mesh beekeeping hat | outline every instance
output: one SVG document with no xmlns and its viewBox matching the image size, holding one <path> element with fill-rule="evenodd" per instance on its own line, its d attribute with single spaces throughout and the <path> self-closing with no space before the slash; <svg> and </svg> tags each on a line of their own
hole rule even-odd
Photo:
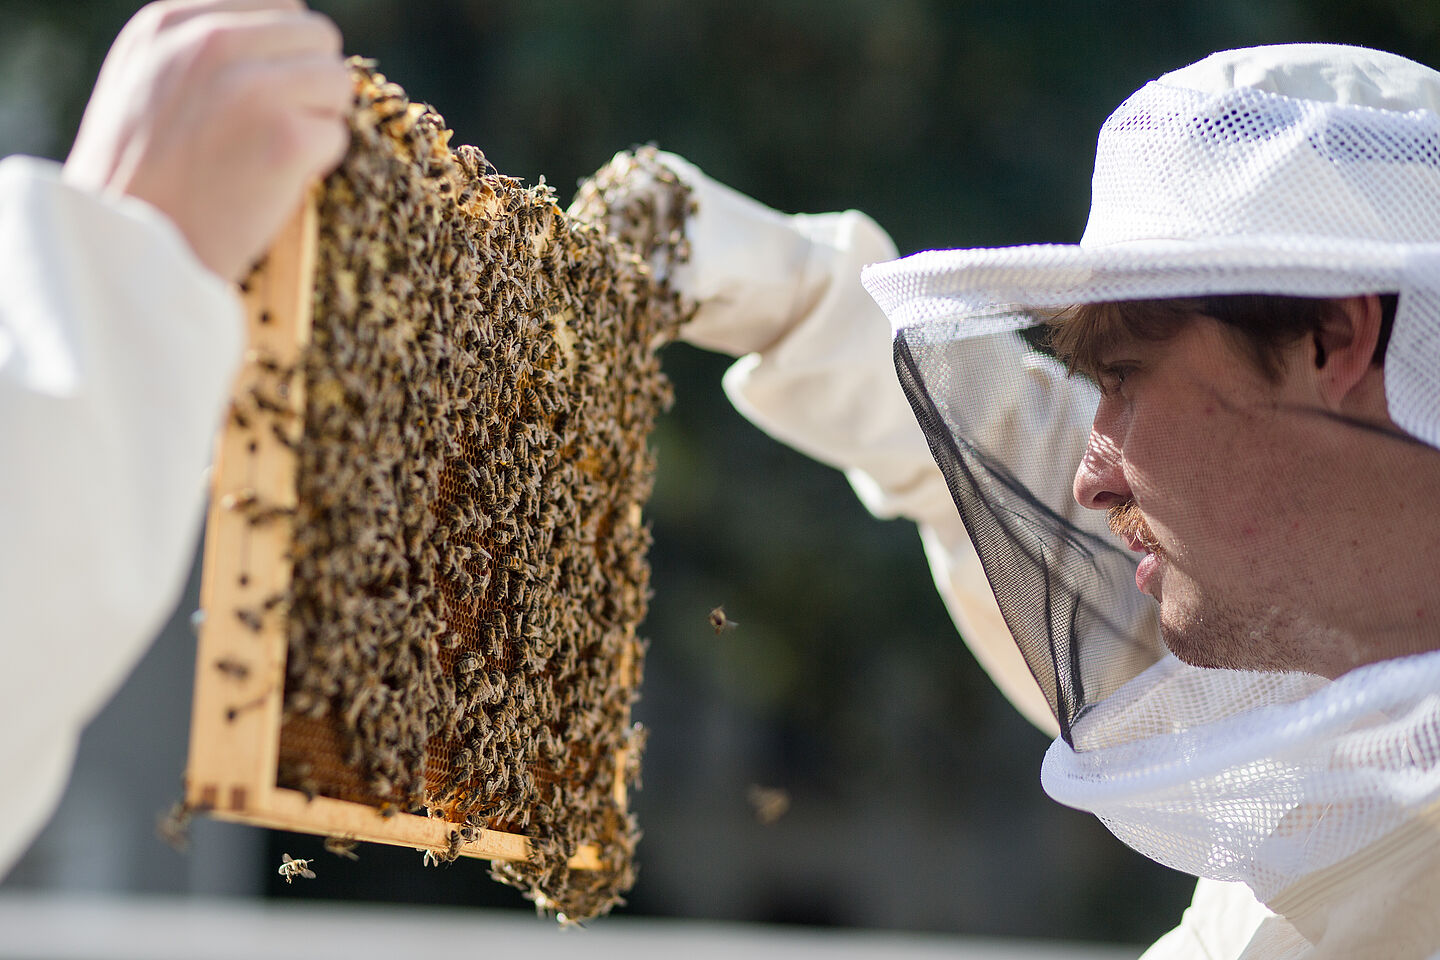
<svg viewBox="0 0 1440 960">
<path fill-rule="evenodd" d="M 893 321 L 898 371 L 973 540 L 1010 629 L 1059 720 L 1062 736 L 1046 758 L 1045 785 L 1057 799 L 1098 813 L 1123 839 L 1160 861 L 1198 874 L 1251 881 L 1264 898 L 1317 867 L 1336 862 L 1395 824 L 1376 810 L 1402 811 L 1440 797 L 1440 783 L 1426 779 L 1436 763 L 1435 712 L 1419 708 L 1440 675 L 1432 655 L 1356 669 L 1331 682 L 1303 673 L 1258 673 L 1189 667 L 1165 653 L 1155 603 L 1136 589 L 1137 555 L 1108 530 L 1103 513 L 1083 509 L 1071 498 L 1071 480 L 1085 447 L 1100 393 L 1013 335 L 1074 304 L 1252 294 L 1331 298 L 1375 293 L 1400 295 L 1382 374 L 1394 445 L 1433 457 L 1440 442 L 1440 73 L 1395 55 L 1342 45 L 1289 45 L 1222 52 L 1148 83 L 1111 114 L 1099 134 L 1090 217 L 1080 244 L 926 252 L 866 269 L 864 284 Z M 1399 764 L 1404 789 L 1354 774 L 1372 761 Z M 1408 715 L 1421 726 L 1376 734 L 1380 716 Z M 1359 804 L 1371 812 L 1360 828 L 1340 813 Z M 1294 555 L 1261 560 L 1293 565 Z"/>
</svg>

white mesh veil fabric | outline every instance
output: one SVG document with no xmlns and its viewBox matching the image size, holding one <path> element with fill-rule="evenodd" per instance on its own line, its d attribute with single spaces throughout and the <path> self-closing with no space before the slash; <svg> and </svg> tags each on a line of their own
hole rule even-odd
<svg viewBox="0 0 1440 960">
<path fill-rule="evenodd" d="M 1105 701 L 1076 725 L 1077 750 L 1058 742 L 1047 754 L 1042 775 L 1047 791 L 1059 802 L 1096 813 L 1119 838 L 1156 861 L 1198 876 L 1246 882 L 1264 902 L 1315 872 L 1346 860 L 1440 801 L 1440 654 L 1425 654 L 1365 666 L 1331 682 L 1303 674 L 1241 674 L 1188 667 L 1169 656 Z"/>
<path fill-rule="evenodd" d="M 1267 293 L 1327 297 L 1382 291 L 1406 294 L 1387 361 L 1387 390 L 1393 417 L 1402 428 L 1433 445 L 1440 444 L 1440 370 L 1434 362 L 1440 338 L 1440 116 L 1428 109 L 1400 111 L 1308 100 L 1247 88 L 1212 94 L 1171 86 L 1162 79 L 1142 87 L 1105 122 L 1098 143 L 1090 220 L 1080 244 L 928 252 L 868 269 L 864 283 L 898 330 L 936 320 L 963 320 L 966 336 L 1034 325 L 1034 309 L 1089 302 L 1237 293 Z M 1426 71 L 1439 90 L 1440 76 Z"/>
<path fill-rule="evenodd" d="M 1025 378 L 1038 385 L 1021 394 L 1037 404 L 1096 404 L 1095 391 L 1034 352 L 1013 370 L 977 369 L 967 359 L 973 337 L 1014 336 L 1054 310 L 1080 303 L 1246 294 L 1331 298 L 1375 293 L 1400 295 L 1384 366 L 1385 402 L 1401 433 L 1384 439 L 1439 459 L 1440 428 L 1440 74 L 1392 55 L 1355 48 L 1311 45 L 1227 52 L 1148 84 L 1112 114 L 1099 135 L 1090 221 L 1080 244 L 928 252 L 866 269 L 864 284 L 892 320 L 897 368 L 1018 644 L 1060 720 L 1062 735 L 1046 756 L 1043 784 L 1056 800 L 1097 813 L 1121 839 L 1160 862 L 1197 875 L 1247 882 L 1265 900 L 1315 872 L 1351 858 L 1440 799 L 1440 652 L 1384 660 L 1328 680 L 1306 673 L 1264 673 L 1190 667 L 1164 652 L 1153 602 L 1135 588 L 1136 556 L 1067 494 L 1086 437 L 1056 438 L 1024 428 L 994 431 L 986 400 L 1003 378 Z"/>
</svg>

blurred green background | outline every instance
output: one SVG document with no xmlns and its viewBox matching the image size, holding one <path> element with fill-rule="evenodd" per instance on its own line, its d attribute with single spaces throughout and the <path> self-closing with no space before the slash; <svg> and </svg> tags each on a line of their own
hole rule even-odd
<svg viewBox="0 0 1440 960">
<path fill-rule="evenodd" d="M 1023 722 L 980 673 L 939 605 L 912 525 L 869 518 L 841 476 L 771 441 L 734 414 L 718 388 L 726 359 L 676 344 L 664 357 L 679 399 L 654 438 L 661 468 L 652 510 L 655 574 L 646 688 L 636 716 L 652 728 L 638 810 L 644 831 L 640 879 L 626 913 L 1146 943 L 1176 923 L 1193 883 L 1131 854 L 1091 819 L 1049 802 L 1037 781 L 1046 739 Z M 1223 47 L 1306 40 L 1360 43 L 1440 64 L 1440 5 L 1430 0 L 1211 0 L 1051 2 L 1036 0 L 611 0 L 315 0 L 344 30 L 348 51 L 376 58 L 386 73 L 446 115 L 460 143 L 479 144 L 502 172 L 569 188 L 618 149 L 651 140 L 688 157 L 719 179 L 785 211 L 864 210 L 890 231 L 903 254 L 926 248 L 1076 240 L 1084 224 L 1095 133 L 1108 112 L 1144 81 Z M 472 861 L 426 872 L 415 852 L 366 848 L 358 864 L 324 859 L 324 881 L 286 889 L 272 870 L 281 850 L 319 857 L 319 841 L 205 825 L 189 863 L 152 838 L 150 816 L 177 793 L 188 710 L 190 634 L 173 624 L 86 742 L 61 815 L 6 882 L 7 888 L 230 892 L 244 895 L 527 906 Z M 63 158 L 106 47 L 138 3 L 115 0 L 0 0 L 0 150 Z M 752 783 L 787 790 L 793 805 L 775 825 L 760 825 L 745 798 Z M 720 602 L 742 627 L 716 638 L 705 613 Z"/>
</svg>

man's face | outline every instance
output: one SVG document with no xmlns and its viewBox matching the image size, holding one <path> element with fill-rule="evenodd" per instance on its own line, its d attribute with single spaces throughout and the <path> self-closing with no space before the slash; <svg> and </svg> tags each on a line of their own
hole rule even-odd
<svg viewBox="0 0 1440 960">
<path fill-rule="evenodd" d="M 1111 510 L 1112 526 L 1142 557 L 1136 585 L 1159 602 L 1163 639 L 1178 657 L 1195 665 L 1255 669 L 1308 669 L 1331 624 L 1326 612 L 1344 582 L 1343 545 L 1322 518 L 1334 517 L 1334 493 L 1315 481 L 1335 455 L 1333 421 L 1317 416 L 1303 343 L 1297 345 L 1277 383 L 1268 379 L 1219 323 L 1199 315 L 1174 337 L 1160 341 L 1126 339 L 1104 352 L 1100 378 L 1102 393 L 1088 447 L 1074 479 L 1074 496 L 1083 507 Z"/>
</svg>

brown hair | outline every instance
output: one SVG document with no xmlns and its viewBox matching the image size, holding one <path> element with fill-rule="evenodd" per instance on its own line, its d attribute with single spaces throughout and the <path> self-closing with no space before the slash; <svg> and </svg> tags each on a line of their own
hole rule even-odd
<svg viewBox="0 0 1440 960">
<path fill-rule="evenodd" d="M 1335 305 L 1335 300 L 1273 295 L 1245 294 L 1235 295 L 1155 300 L 1116 301 L 1073 305 L 1048 318 L 1048 345 L 1072 372 L 1096 378 L 1104 350 L 1121 335 L 1154 342 L 1169 339 L 1198 314 L 1220 321 L 1251 357 L 1259 371 L 1273 380 L 1279 377 L 1282 349 L 1319 330 Z M 1379 295 L 1383 321 L 1372 363 L 1382 365 L 1399 298 L 1395 293 Z"/>
</svg>

